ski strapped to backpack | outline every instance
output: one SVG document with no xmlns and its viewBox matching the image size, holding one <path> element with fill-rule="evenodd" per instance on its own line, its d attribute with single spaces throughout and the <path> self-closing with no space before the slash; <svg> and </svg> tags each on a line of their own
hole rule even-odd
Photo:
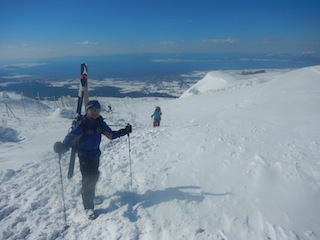
<svg viewBox="0 0 320 240">
<path fill-rule="evenodd" d="M 72 123 L 71 129 L 73 129 L 78 121 L 81 120 L 82 115 L 81 112 L 83 104 L 86 108 L 89 98 L 88 97 L 88 84 L 87 80 L 88 76 L 88 65 L 82 62 L 81 66 L 80 77 L 80 81 L 78 95 L 78 100 L 77 105 L 76 114 L 75 118 Z M 68 179 L 72 178 L 74 172 L 75 158 L 77 150 L 77 147 L 73 146 L 71 152 L 69 165 L 68 174 Z"/>
</svg>

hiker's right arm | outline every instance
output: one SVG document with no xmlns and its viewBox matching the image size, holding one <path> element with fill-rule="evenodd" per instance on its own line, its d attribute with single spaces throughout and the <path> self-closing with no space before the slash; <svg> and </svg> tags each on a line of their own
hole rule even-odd
<svg viewBox="0 0 320 240">
<path fill-rule="evenodd" d="M 63 141 L 63 145 L 64 144 L 69 147 L 71 147 L 75 145 L 80 139 L 82 137 L 83 133 L 84 124 L 80 121 L 75 125 L 75 126 L 66 136 Z"/>
</svg>

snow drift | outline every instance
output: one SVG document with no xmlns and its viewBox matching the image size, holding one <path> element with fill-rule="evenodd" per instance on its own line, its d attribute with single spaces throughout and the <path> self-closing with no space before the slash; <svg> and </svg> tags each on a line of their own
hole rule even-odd
<svg viewBox="0 0 320 240">
<path fill-rule="evenodd" d="M 17 142 L 21 141 L 20 136 L 19 138 L 19 133 L 15 130 L 11 128 L 8 128 L 0 126 L 0 142 Z"/>
</svg>

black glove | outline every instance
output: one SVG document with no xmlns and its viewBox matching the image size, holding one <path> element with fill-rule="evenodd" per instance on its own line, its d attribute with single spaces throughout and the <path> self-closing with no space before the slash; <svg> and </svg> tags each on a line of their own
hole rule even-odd
<svg viewBox="0 0 320 240">
<path fill-rule="evenodd" d="M 131 133 L 132 133 L 132 126 L 129 124 L 128 123 L 125 129 L 128 134 Z"/>
<path fill-rule="evenodd" d="M 123 129 L 120 129 L 119 131 L 119 135 L 122 136 L 126 135 L 132 132 L 132 126 L 130 124 L 126 124 L 128 125 Z"/>
<path fill-rule="evenodd" d="M 69 147 L 64 144 L 65 143 L 60 142 L 56 142 L 54 145 L 54 150 L 56 153 L 63 154 L 69 150 Z"/>
</svg>

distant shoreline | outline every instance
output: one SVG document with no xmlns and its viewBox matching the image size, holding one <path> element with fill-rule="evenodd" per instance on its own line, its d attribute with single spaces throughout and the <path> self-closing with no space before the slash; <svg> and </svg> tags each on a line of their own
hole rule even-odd
<svg viewBox="0 0 320 240">
<path fill-rule="evenodd" d="M 0 86 L 0 91 L 13 92 L 20 94 L 22 93 L 24 96 L 35 99 L 37 98 L 39 92 L 40 97 L 49 100 L 55 100 L 63 96 L 77 97 L 78 91 L 77 89 L 72 89 L 64 87 L 56 87 L 50 86 L 45 83 L 33 82 L 19 82 L 21 83 L 9 84 L 5 86 Z M 178 97 L 166 93 L 156 92 L 151 92 L 135 91 L 122 93 L 120 88 L 114 87 L 102 86 L 104 87 L 98 87 L 90 91 L 90 95 L 100 97 L 113 97 L 120 98 L 129 97 L 133 98 L 148 97 L 157 97 L 174 98 Z"/>
</svg>

